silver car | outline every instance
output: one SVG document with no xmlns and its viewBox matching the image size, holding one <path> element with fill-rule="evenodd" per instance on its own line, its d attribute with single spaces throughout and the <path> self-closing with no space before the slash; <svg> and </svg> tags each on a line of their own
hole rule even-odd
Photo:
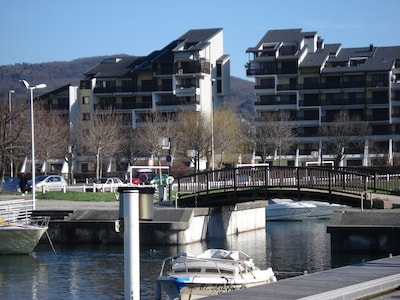
<svg viewBox="0 0 400 300">
<path fill-rule="evenodd" d="M 65 179 L 61 176 L 57 175 L 44 175 L 40 176 L 36 176 L 35 178 L 35 182 L 36 190 L 39 191 L 62 191 L 67 187 L 67 183 Z M 32 180 L 28 180 L 28 186 L 29 190 L 32 190 Z"/>
</svg>

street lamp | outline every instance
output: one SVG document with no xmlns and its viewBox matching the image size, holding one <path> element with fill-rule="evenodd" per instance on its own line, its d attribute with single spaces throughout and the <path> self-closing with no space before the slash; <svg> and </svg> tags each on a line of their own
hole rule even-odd
<svg viewBox="0 0 400 300">
<path fill-rule="evenodd" d="M 34 123 L 33 102 L 33 90 L 36 89 L 41 89 L 47 87 L 47 85 L 43 83 L 44 84 L 39 84 L 34 86 L 30 86 L 28 82 L 25 80 L 20 80 L 20 82 L 25 88 L 30 90 L 30 98 L 31 120 L 31 146 L 32 164 L 31 162 L 32 170 L 32 193 L 33 209 L 35 209 L 36 202 L 35 195 L 36 190 L 35 183 L 36 185 L 35 178 L 35 156 L 34 135 Z"/>
<path fill-rule="evenodd" d="M 11 117 L 12 109 L 12 94 L 16 92 L 13 90 L 9 90 L 8 98 L 9 102 L 9 106 L 10 120 L 10 134 L 12 134 L 12 121 Z M 12 154 L 11 152 L 10 161 L 10 177 L 13 177 L 13 161 Z M 11 147 L 12 149 L 12 144 Z M 12 150 L 11 151 L 12 153 Z"/>
</svg>

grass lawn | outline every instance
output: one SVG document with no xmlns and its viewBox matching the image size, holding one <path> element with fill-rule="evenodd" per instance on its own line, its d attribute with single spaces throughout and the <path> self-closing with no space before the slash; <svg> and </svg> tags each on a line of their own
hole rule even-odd
<svg viewBox="0 0 400 300">
<path fill-rule="evenodd" d="M 70 191 L 62 192 L 50 191 L 52 192 L 40 193 L 36 193 L 36 199 L 40 200 L 41 199 L 58 200 L 81 201 L 103 202 L 106 201 L 115 201 L 119 200 L 119 193 L 109 192 L 95 192 L 97 193 L 89 192 L 82 192 Z M 20 195 L 20 193 L 1 192 L 0 195 Z M 158 191 L 156 191 L 154 195 L 154 201 L 158 201 Z M 176 199 L 176 192 L 172 190 L 172 199 Z"/>
<path fill-rule="evenodd" d="M 90 192 L 80 192 L 68 191 L 64 193 L 62 192 L 47 192 L 43 194 L 38 192 L 36 195 L 36 199 L 45 199 L 58 200 L 81 201 L 103 202 L 105 201 L 115 201 L 119 199 L 119 193 L 103 192 L 94 193 Z"/>
</svg>

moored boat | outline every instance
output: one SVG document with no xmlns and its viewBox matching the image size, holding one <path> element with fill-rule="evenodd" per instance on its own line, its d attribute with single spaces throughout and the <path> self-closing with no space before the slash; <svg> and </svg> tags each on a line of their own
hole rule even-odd
<svg viewBox="0 0 400 300">
<path fill-rule="evenodd" d="M 18 199 L 16 200 L 5 200 L 0 201 L 0 254 L 28 254 L 34 250 L 43 235 L 48 230 L 49 217 L 39 217 L 31 218 L 31 206 L 26 203 L 30 200 Z"/>
<path fill-rule="evenodd" d="M 300 221 L 310 219 L 319 219 L 330 218 L 334 211 L 340 209 L 344 208 L 345 206 L 337 204 L 328 203 L 320 201 L 313 201 L 309 200 L 305 201 L 294 201 L 290 199 L 271 199 L 266 207 L 266 221 Z"/>
<path fill-rule="evenodd" d="M 270 201 L 266 208 L 266 221 L 299 221 L 303 220 L 309 216 L 316 207 L 314 204 L 310 204 L 302 202 L 295 202 L 289 199 L 279 199 L 279 201 L 275 200 Z"/>
<path fill-rule="evenodd" d="M 330 203 L 319 201 L 313 201 L 309 200 L 311 201 L 303 201 L 303 203 L 307 203 L 310 204 L 315 205 L 315 207 L 312 211 L 307 217 L 308 218 L 327 219 L 331 217 L 334 211 L 342 209 L 346 207 L 345 205 L 336 204 L 334 203 Z"/>
<path fill-rule="evenodd" d="M 268 283 L 275 282 L 276 278 L 271 268 L 262 270 L 255 266 L 252 259 L 246 254 L 240 251 L 232 251 L 221 249 L 209 249 L 201 254 L 196 256 L 185 252 L 174 257 L 169 257 L 164 260 L 162 265 L 160 274 L 155 284 L 155 291 L 156 299 L 161 299 L 161 290 L 167 294 L 169 299 L 182 299 L 180 300 L 198 299 L 231 291 Z"/>
</svg>

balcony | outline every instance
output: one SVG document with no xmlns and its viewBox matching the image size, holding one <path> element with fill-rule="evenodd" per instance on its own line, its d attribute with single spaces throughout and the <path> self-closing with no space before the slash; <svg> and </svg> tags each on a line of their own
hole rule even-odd
<svg viewBox="0 0 400 300">
<path fill-rule="evenodd" d="M 205 61 L 200 61 L 178 62 L 174 64 L 173 70 L 175 75 L 181 75 L 198 74 L 202 73 L 209 74 L 211 73 L 210 61 L 203 60 Z"/>
<path fill-rule="evenodd" d="M 114 108 L 118 110 L 122 110 L 129 109 L 129 110 L 134 109 L 148 109 L 152 108 L 152 103 L 150 102 L 133 102 L 129 103 L 125 103 L 119 104 L 114 105 Z"/>
<path fill-rule="evenodd" d="M 286 91 L 297 90 L 298 87 L 297 84 L 281 84 L 277 85 L 277 90 L 280 91 Z"/>
<path fill-rule="evenodd" d="M 194 87 L 186 87 L 177 85 L 175 91 L 176 96 L 183 97 L 189 96 L 200 95 L 200 88 Z"/>
<path fill-rule="evenodd" d="M 172 99 L 157 101 L 156 104 L 158 106 L 173 106 L 192 105 L 198 105 L 201 103 L 197 100 L 194 100 L 194 99 L 190 101 L 182 100 L 182 98 L 170 98 Z"/>
<path fill-rule="evenodd" d="M 370 88 L 385 88 L 389 86 L 389 82 L 387 81 L 367 81 L 366 84 L 367 87 Z"/>
</svg>

